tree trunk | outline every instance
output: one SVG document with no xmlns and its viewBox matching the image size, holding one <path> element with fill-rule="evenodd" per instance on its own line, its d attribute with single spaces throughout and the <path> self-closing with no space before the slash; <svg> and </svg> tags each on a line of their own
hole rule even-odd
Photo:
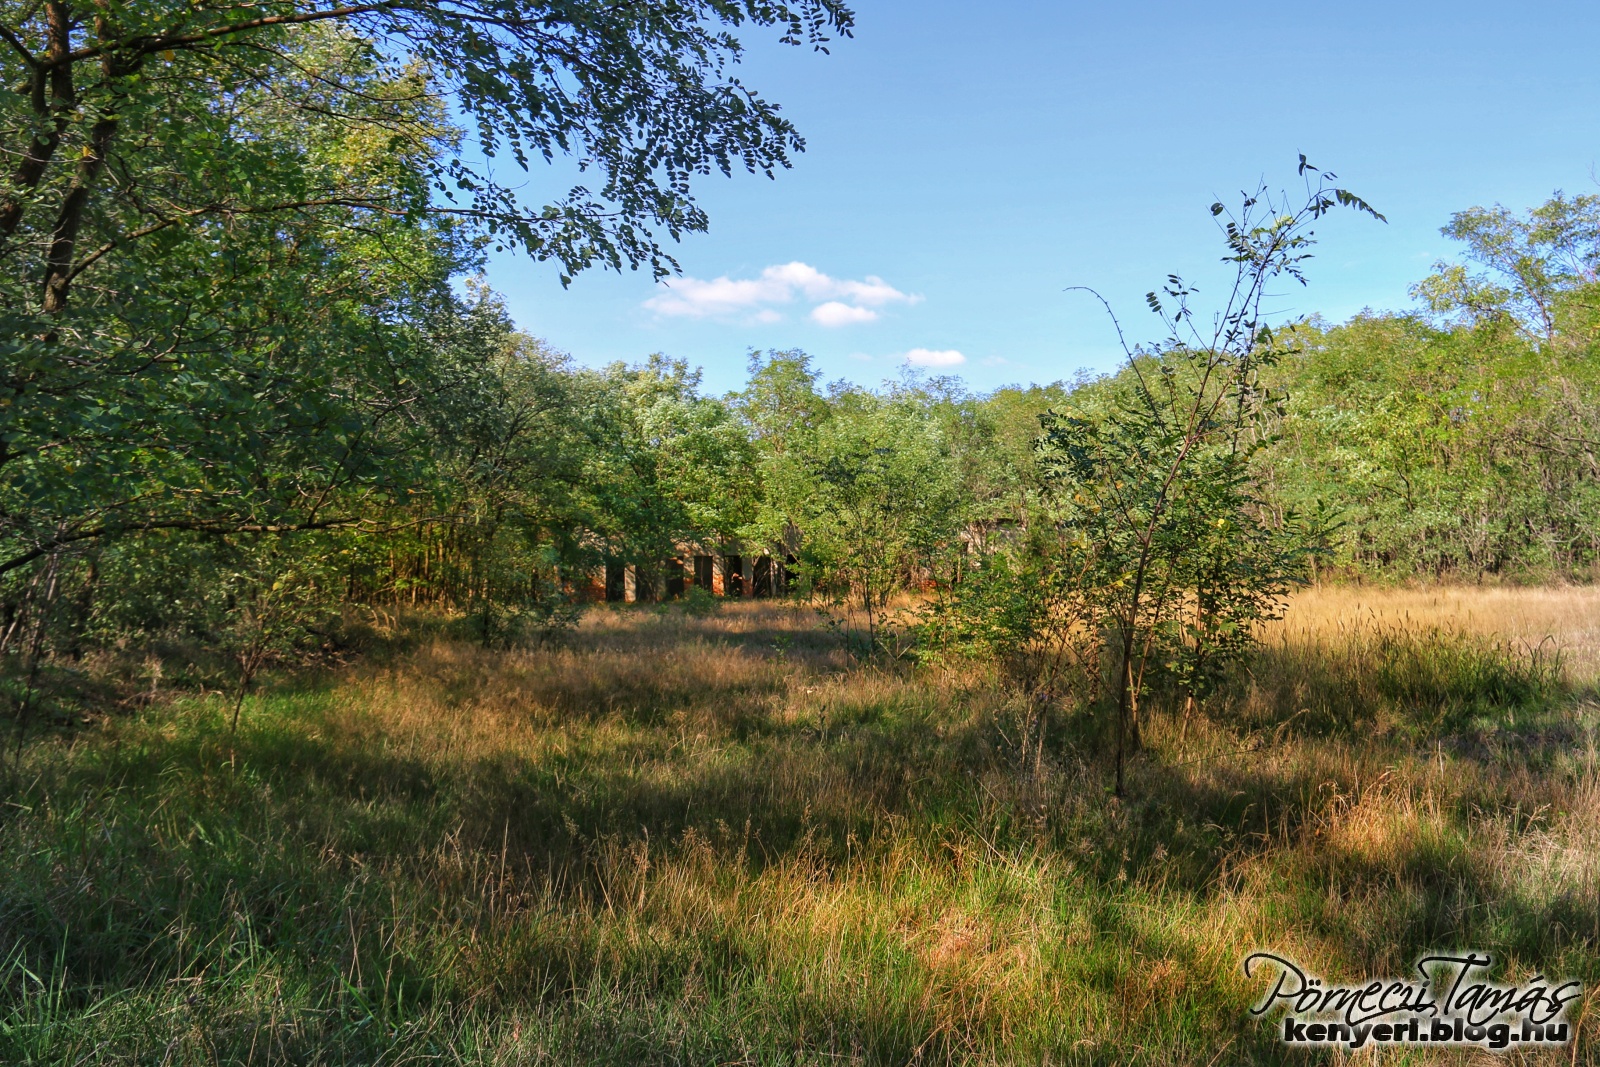
<svg viewBox="0 0 1600 1067">
<path fill-rule="evenodd" d="M 1131 694 L 1132 672 L 1131 656 L 1134 643 L 1133 629 L 1131 624 L 1124 628 L 1122 660 L 1118 674 L 1119 678 L 1117 706 L 1117 730 L 1115 760 L 1115 795 L 1121 798 L 1124 794 L 1124 766 L 1129 705 Z"/>
<path fill-rule="evenodd" d="M 44 71 L 37 68 L 30 79 L 29 87 L 32 109 L 41 122 L 56 112 L 50 128 L 44 135 L 34 132 L 13 175 L 13 182 L 19 193 L 0 203 L 0 234 L 8 237 L 14 234 L 23 217 L 24 201 L 21 191 L 36 188 L 60 144 L 69 114 L 75 102 L 71 64 L 66 60 L 70 52 L 71 14 L 66 4 L 50 3 L 45 6 L 49 40 L 46 51 L 46 60 L 50 65 L 49 94 L 47 99 Z"/>
</svg>

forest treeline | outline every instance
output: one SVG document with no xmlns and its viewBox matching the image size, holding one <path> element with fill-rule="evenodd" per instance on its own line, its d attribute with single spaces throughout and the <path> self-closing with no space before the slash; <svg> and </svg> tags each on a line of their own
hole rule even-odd
<svg viewBox="0 0 1600 1067">
<path fill-rule="evenodd" d="M 825 381 L 804 351 L 750 353 L 747 386 L 721 397 L 706 393 L 697 370 L 665 356 L 590 370 L 517 331 L 498 298 L 478 281 L 453 284 L 463 264 L 442 254 L 453 236 L 419 229 L 405 235 L 431 256 L 430 289 L 390 277 L 388 253 L 358 248 L 348 269 L 370 289 L 311 315 L 298 288 L 285 310 L 263 289 L 251 317 L 291 316 L 304 326 L 260 345 L 147 360 L 116 375 L 56 367 L 63 388 L 22 387 L 7 408 L 4 641 L 13 654 L 38 618 L 45 645 L 66 650 L 166 636 L 206 641 L 265 626 L 250 613 L 330 613 L 341 602 L 441 605 L 476 617 L 486 639 L 557 622 L 605 564 L 638 566 L 644 574 L 686 564 L 684 549 L 788 555 L 804 592 L 853 592 L 869 609 L 901 591 L 948 587 L 1048 512 L 1050 450 L 1041 414 L 1104 409 L 1159 350 L 1116 373 L 973 394 L 957 379 L 909 375 L 876 389 Z M 1321 516 L 1305 575 L 1479 581 L 1588 580 L 1597 559 L 1596 323 L 1593 234 L 1600 203 L 1559 198 L 1527 216 L 1465 211 L 1454 223 L 1481 275 L 1449 266 L 1417 286 L 1427 311 L 1360 315 L 1343 325 L 1301 324 L 1292 352 L 1262 372 L 1264 389 L 1282 394 L 1250 469 L 1267 512 Z M 364 345 L 337 345 L 361 326 Z"/>
</svg>

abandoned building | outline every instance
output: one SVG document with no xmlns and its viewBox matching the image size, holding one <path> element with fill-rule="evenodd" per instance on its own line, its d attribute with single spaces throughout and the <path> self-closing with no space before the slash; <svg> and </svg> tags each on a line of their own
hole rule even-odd
<svg viewBox="0 0 1600 1067">
<path fill-rule="evenodd" d="M 674 599 L 685 594 L 690 587 L 700 587 L 715 596 L 740 597 L 771 597 L 787 591 L 794 558 L 728 553 L 707 553 L 696 550 L 699 546 L 686 546 L 682 554 L 653 567 L 614 561 L 596 569 L 588 586 L 592 599 L 613 602 L 648 602 Z"/>
</svg>

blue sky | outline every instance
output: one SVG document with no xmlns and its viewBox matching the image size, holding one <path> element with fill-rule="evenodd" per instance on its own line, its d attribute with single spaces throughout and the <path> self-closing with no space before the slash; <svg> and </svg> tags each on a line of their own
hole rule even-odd
<svg viewBox="0 0 1600 1067">
<path fill-rule="evenodd" d="M 1285 288 L 1276 310 L 1341 320 L 1362 309 L 1409 307 L 1408 287 L 1455 250 L 1438 232 L 1454 210 L 1497 202 L 1522 210 L 1556 191 L 1594 192 L 1600 151 L 1600 4 L 1582 3 L 1351 2 L 1341 5 L 1242 3 L 948 3 L 941 0 L 859 0 L 857 36 L 825 55 L 752 43 L 742 77 L 783 106 L 809 146 L 776 181 L 745 175 L 707 180 L 697 190 L 712 229 L 673 248 L 685 276 L 660 287 L 645 273 L 586 273 L 563 291 L 554 269 L 508 253 L 492 259 L 488 274 L 522 328 L 591 366 L 663 352 L 703 367 L 711 392 L 740 386 L 749 348 L 805 348 L 829 377 L 874 384 L 897 375 L 910 359 L 983 390 L 1113 366 L 1119 353 L 1103 309 L 1066 286 L 1094 285 L 1116 306 L 1132 339 L 1160 339 L 1141 297 L 1174 271 L 1216 294 L 1221 245 L 1206 206 L 1261 181 L 1292 188 L 1301 151 L 1389 216 L 1387 226 L 1350 213 L 1323 224 L 1307 290 Z M 555 174 L 533 174 L 529 199 L 556 193 Z"/>
</svg>

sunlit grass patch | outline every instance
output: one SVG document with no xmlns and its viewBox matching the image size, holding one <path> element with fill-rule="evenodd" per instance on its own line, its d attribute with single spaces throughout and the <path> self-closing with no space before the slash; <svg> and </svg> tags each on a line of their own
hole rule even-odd
<svg viewBox="0 0 1600 1067">
<path fill-rule="evenodd" d="M 1343 643 L 1335 626 L 1295 647 L 1352 706 L 1351 729 L 1310 730 L 1297 715 L 1304 694 L 1259 675 L 1240 706 L 1183 724 L 1156 709 L 1121 802 L 1089 733 L 1053 732 L 1040 760 L 1016 747 L 1017 701 L 983 676 L 934 675 L 856 662 L 803 613 L 755 603 L 696 617 L 647 609 L 597 611 L 562 645 L 504 652 L 432 637 L 323 680 L 250 698 L 236 736 L 219 698 L 186 698 L 111 717 L 96 732 L 37 739 L 8 781 L 0 835 L 0 1062 L 879 1063 L 1278 1063 L 1283 1051 L 1247 1010 L 1260 993 L 1238 969 L 1250 949 L 1274 947 L 1335 978 L 1399 974 L 1427 947 L 1478 947 L 1503 955 L 1510 972 L 1600 980 L 1600 797 L 1594 708 L 1556 694 L 1533 726 L 1505 739 L 1384 692 L 1373 644 Z M 1593 1063 L 1591 1020 L 1575 1060 Z"/>
</svg>

